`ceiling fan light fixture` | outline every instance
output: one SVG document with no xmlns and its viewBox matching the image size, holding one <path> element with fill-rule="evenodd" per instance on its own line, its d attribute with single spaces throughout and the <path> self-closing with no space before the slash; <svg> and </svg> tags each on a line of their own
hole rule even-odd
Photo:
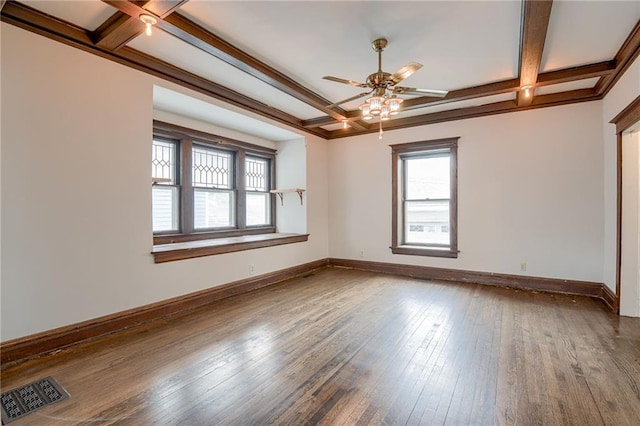
<svg viewBox="0 0 640 426">
<path fill-rule="evenodd" d="M 145 27 L 145 32 L 147 36 L 151 36 L 152 32 L 152 26 L 156 24 L 157 24 L 157 19 L 154 17 L 148 14 L 141 14 L 139 17 L 140 21 L 144 23 L 146 28 Z"/>
<path fill-rule="evenodd" d="M 370 98 L 365 102 L 369 105 L 370 110 L 370 114 L 375 115 L 379 115 L 381 112 L 382 107 L 384 102 L 382 97 L 378 96 L 374 96 Z"/>
<path fill-rule="evenodd" d="M 390 115 L 391 111 L 389 105 L 385 102 L 386 103 L 382 106 L 380 114 L 380 118 L 382 121 L 386 121 L 390 119 Z"/>
<path fill-rule="evenodd" d="M 361 105 L 360 104 L 359 108 L 362 112 L 362 118 L 365 120 L 370 120 L 373 118 L 371 114 L 370 113 L 370 109 L 369 104 L 365 103 Z"/>
<path fill-rule="evenodd" d="M 403 99 L 399 98 L 395 96 L 393 96 L 388 99 L 384 102 L 389 106 L 390 114 L 391 115 L 397 115 L 399 112 L 401 103 L 403 102 Z"/>
</svg>

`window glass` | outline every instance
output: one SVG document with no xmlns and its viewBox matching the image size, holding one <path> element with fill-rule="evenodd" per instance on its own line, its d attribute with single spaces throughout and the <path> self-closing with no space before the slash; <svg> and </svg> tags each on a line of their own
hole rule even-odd
<svg viewBox="0 0 640 426">
<path fill-rule="evenodd" d="M 154 134 L 152 148 L 152 213 L 154 245 L 214 238 L 220 238 L 276 232 L 272 189 L 276 150 L 176 126 L 172 124 L 154 121 Z"/>
<path fill-rule="evenodd" d="M 260 158 L 247 156 L 245 163 L 246 197 L 246 222 L 247 226 L 257 226 L 271 223 L 271 209 L 270 205 L 271 197 L 269 192 L 270 160 Z"/>
<path fill-rule="evenodd" d="M 448 199 L 450 196 L 450 163 L 449 154 L 444 154 L 436 155 L 423 158 L 410 158 L 406 160 L 406 199 Z"/>
<path fill-rule="evenodd" d="M 164 232 L 177 231 L 179 227 L 178 222 L 178 201 L 179 197 L 178 188 L 176 185 L 176 158 L 177 144 L 174 142 L 158 140 L 154 139 L 152 146 L 152 180 L 153 184 L 152 193 L 152 222 L 153 232 Z"/>
<path fill-rule="evenodd" d="M 199 187 L 232 189 L 233 185 L 233 154 L 228 152 L 221 151 L 207 148 L 194 146 L 192 159 L 193 163 L 192 167 L 193 187 Z"/>
<path fill-rule="evenodd" d="M 231 227 L 235 226 L 235 193 L 233 186 L 233 164 L 234 158 L 233 153 L 194 145 L 192 152 L 192 177 L 194 189 L 194 229 L 199 230 L 212 228 Z"/>
<path fill-rule="evenodd" d="M 450 165 L 450 159 L 448 153 L 438 153 L 423 157 L 409 157 L 404 160 L 405 174 L 404 229 L 404 244 L 449 245 L 450 239 L 449 231 Z"/>
<path fill-rule="evenodd" d="M 392 240 L 391 249 L 393 254 L 402 254 L 456 258 L 458 254 L 457 241 L 457 138 L 441 139 L 392 145 L 392 224 Z"/>
<path fill-rule="evenodd" d="M 194 189 L 194 229 L 202 229 L 224 227 L 231 227 L 235 225 L 234 220 L 235 215 L 234 210 L 235 201 L 233 192 L 229 191 L 223 191 Z"/>
</svg>

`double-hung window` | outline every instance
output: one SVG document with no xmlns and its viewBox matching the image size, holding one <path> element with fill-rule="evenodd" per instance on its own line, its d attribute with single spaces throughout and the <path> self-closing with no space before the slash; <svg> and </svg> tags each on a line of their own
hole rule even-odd
<svg viewBox="0 0 640 426">
<path fill-rule="evenodd" d="M 194 230 L 201 230 L 227 228 L 232 228 L 236 225 L 235 217 L 236 193 L 235 188 L 234 153 L 230 151 L 223 151 L 196 145 L 192 147 L 192 172 L 194 207 Z"/>
<path fill-rule="evenodd" d="M 187 241 L 272 233 L 276 232 L 275 223 L 275 207 L 271 193 L 275 170 L 275 150 L 269 148 L 217 136 L 165 123 L 154 121 L 154 135 L 152 149 L 152 209 L 154 244 L 163 244 Z"/>
<path fill-rule="evenodd" d="M 251 156 L 247 156 L 245 160 L 245 178 L 246 200 L 246 226 L 263 226 L 271 223 L 271 197 L 270 190 L 271 186 L 270 171 L 270 162 L 268 159 Z"/>
<path fill-rule="evenodd" d="M 152 220 L 154 233 L 169 232 L 178 232 L 179 228 L 179 188 L 177 170 L 177 148 L 178 144 L 174 141 L 154 138 L 152 146 L 152 183 L 153 181 L 152 193 L 153 215 Z"/>
<path fill-rule="evenodd" d="M 392 253 L 403 254 L 448 257 L 457 257 L 457 137 L 438 140 L 392 145 L 393 199 L 392 224 Z"/>
</svg>

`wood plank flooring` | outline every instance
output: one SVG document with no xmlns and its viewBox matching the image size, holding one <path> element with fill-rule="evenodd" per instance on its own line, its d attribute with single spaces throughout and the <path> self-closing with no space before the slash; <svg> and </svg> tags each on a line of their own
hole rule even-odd
<svg viewBox="0 0 640 426">
<path fill-rule="evenodd" d="M 606 311 L 600 302 L 586 298 L 527 292 L 469 284 L 441 283 L 328 267 L 309 276 L 217 302 L 186 314 L 157 321 L 1 371 L 2 392 L 50 375 L 68 390 L 72 398 L 45 408 L 13 423 L 19 425 L 96 424 L 144 425 L 295 425 L 304 424 L 345 425 L 640 425 L 640 319 L 618 317 Z"/>
</svg>

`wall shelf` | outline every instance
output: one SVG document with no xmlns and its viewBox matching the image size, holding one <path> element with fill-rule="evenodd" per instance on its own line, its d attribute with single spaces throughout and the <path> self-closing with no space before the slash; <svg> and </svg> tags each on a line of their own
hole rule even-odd
<svg viewBox="0 0 640 426">
<path fill-rule="evenodd" d="M 172 180 L 168 178 L 153 177 L 151 179 L 152 181 L 152 185 L 156 185 L 160 183 L 171 183 L 172 181 Z"/>
<path fill-rule="evenodd" d="M 270 193 L 273 193 L 278 195 L 281 201 L 281 205 L 285 204 L 284 203 L 284 193 L 296 192 L 298 195 L 300 199 L 301 205 L 303 204 L 303 192 L 305 192 L 305 189 L 299 188 L 292 188 L 288 189 L 275 189 L 270 191 Z"/>
</svg>

